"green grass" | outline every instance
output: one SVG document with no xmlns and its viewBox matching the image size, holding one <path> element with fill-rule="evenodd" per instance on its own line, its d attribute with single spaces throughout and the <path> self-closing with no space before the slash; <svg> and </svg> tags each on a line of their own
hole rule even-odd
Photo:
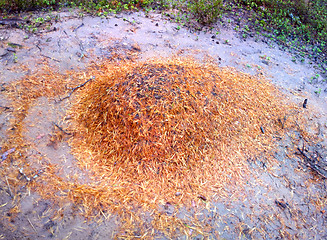
<svg viewBox="0 0 327 240">
<path fill-rule="evenodd" d="M 38 10 L 42 9 L 46 10 L 59 9 L 63 7 L 76 7 L 99 16 L 106 16 L 111 13 L 116 13 L 122 11 L 132 11 L 143 10 L 146 12 L 156 9 L 162 10 L 169 9 L 176 9 L 177 12 L 167 14 L 172 20 L 176 22 L 181 26 L 186 26 L 196 28 L 214 23 L 218 21 L 224 24 L 233 24 L 233 28 L 237 31 L 240 31 L 240 36 L 245 39 L 249 36 L 258 35 L 263 35 L 268 38 L 279 43 L 287 49 L 292 51 L 298 55 L 298 62 L 303 63 L 306 56 L 321 65 L 319 66 L 326 71 L 327 65 L 327 0 L 213 0 L 14 0 L 10 1 L 6 0 L 0 0 L 0 14 L 4 15 L 24 11 Z M 38 25 L 45 21 L 44 19 L 34 19 L 34 25 Z M 227 23 L 223 21 L 224 17 L 228 19 Z M 35 30 L 34 26 L 29 27 Z"/>
<path fill-rule="evenodd" d="M 200 23 L 205 24 L 210 24 L 216 21 L 219 15 L 221 14 L 222 10 L 222 0 L 194 0 L 196 1 L 191 1 L 188 6 L 188 9 Z"/>
<path fill-rule="evenodd" d="M 302 0 L 234 0 L 234 5 L 242 8 L 246 7 L 249 14 L 247 21 L 255 28 L 257 32 L 264 33 L 265 36 L 273 40 L 277 40 L 282 45 L 291 50 L 297 54 L 300 62 L 303 62 L 303 57 L 306 56 L 320 63 L 321 67 L 326 71 L 327 63 L 327 0 L 306 1 Z"/>
</svg>

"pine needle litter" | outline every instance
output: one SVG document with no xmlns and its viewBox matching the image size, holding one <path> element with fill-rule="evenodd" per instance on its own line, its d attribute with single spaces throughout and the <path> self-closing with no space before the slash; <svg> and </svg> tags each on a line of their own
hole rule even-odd
<svg viewBox="0 0 327 240">
<path fill-rule="evenodd" d="M 225 188 L 242 184 L 248 171 L 246 162 L 261 156 L 271 161 L 274 151 L 275 137 L 282 132 L 278 119 L 282 119 L 294 109 L 281 100 L 281 95 L 275 87 L 264 79 L 260 79 L 241 73 L 229 68 L 221 69 L 213 64 L 201 64 L 189 57 L 166 60 L 153 59 L 146 62 L 127 61 L 118 64 L 105 62 L 92 68 L 87 74 L 95 78 L 89 85 L 78 92 L 73 100 L 73 107 L 67 112 L 70 119 L 70 131 L 74 136 L 70 141 L 72 152 L 78 160 L 79 167 L 90 173 L 90 184 L 76 186 L 70 196 L 77 200 L 83 199 L 84 203 L 96 208 L 116 208 L 132 206 L 136 204 L 146 208 L 157 208 L 158 204 L 173 203 L 189 203 L 193 199 L 209 199 L 214 195 L 226 195 Z"/>
<path fill-rule="evenodd" d="M 274 161 L 277 140 L 287 131 L 293 127 L 299 108 L 288 102 L 286 97 L 272 84 L 266 79 L 238 72 L 232 68 L 221 68 L 209 61 L 203 63 L 190 56 L 175 57 L 168 59 L 152 59 L 145 61 L 128 60 L 95 62 L 83 72 L 71 72 L 65 75 L 54 73 L 43 76 L 42 85 L 35 84 L 36 80 L 32 78 L 21 86 L 31 89 L 28 94 L 21 90 L 23 100 L 30 102 L 42 95 L 53 98 L 61 95 L 60 101 L 69 101 L 71 106 L 67 112 L 65 119 L 68 127 L 61 129 L 62 134 L 69 138 L 71 153 L 75 156 L 78 167 L 87 177 L 82 180 L 75 176 L 69 178 L 60 176 L 60 167 L 48 162 L 37 182 L 33 182 L 34 189 L 39 192 L 41 196 L 55 200 L 68 199 L 79 206 L 85 217 L 101 216 L 111 212 L 120 215 L 126 229 L 142 219 L 139 215 L 131 214 L 138 211 L 149 212 L 153 228 L 166 232 L 170 223 L 180 227 L 180 233 L 188 232 L 190 227 L 198 232 L 205 231 L 204 227 L 195 222 L 191 225 L 186 221 L 177 218 L 175 213 L 170 215 L 161 211 L 159 207 L 168 205 L 181 207 L 222 198 L 228 198 L 231 190 L 241 189 L 249 175 L 249 162 L 259 158 L 264 161 Z M 152 229 L 139 224 L 143 230 L 138 234 L 146 238 L 155 233 Z M 80 86 L 72 91 L 62 87 L 69 84 L 73 86 Z M 133 238 L 134 231 L 126 232 L 123 238 Z"/>
</svg>

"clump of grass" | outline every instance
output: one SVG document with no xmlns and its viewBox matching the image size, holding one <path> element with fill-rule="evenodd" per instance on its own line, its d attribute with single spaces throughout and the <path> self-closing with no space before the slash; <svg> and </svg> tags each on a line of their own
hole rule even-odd
<svg viewBox="0 0 327 240">
<path fill-rule="evenodd" d="M 40 9 L 45 8 L 74 7 L 79 7 L 86 10 L 90 10 L 113 11 L 118 12 L 118 11 L 139 9 L 143 8 L 144 9 L 150 8 L 151 10 L 153 6 L 160 7 L 168 7 L 168 1 L 162 0 L 157 1 L 153 0 L 126 0 L 122 1 L 118 0 L 18 0 L 12 1 L 0 0 L 0 12 L 10 12 L 27 11 Z"/>
<path fill-rule="evenodd" d="M 199 22 L 203 24 L 209 24 L 215 22 L 221 13 L 222 11 L 222 0 L 196 0 L 189 4 L 189 8 Z"/>
<path fill-rule="evenodd" d="M 59 3 L 61 1 L 55 0 L 16 0 L 12 1 L 0 0 L 0 12 L 11 12 L 26 11 L 38 9 L 53 6 Z"/>
</svg>

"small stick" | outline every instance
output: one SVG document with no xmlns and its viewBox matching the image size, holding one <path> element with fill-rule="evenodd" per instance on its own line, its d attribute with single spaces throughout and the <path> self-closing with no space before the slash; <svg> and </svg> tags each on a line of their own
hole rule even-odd
<svg viewBox="0 0 327 240">
<path fill-rule="evenodd" d="M 319 175 L 323 177 L 323 178 L 327 178 L 327 177 L 324 173 L 320 172 L 320 170 L 314 162 L 314 160 L 310 159 L 304 152 L 304 151 L 299 148 L 297 148 L 300 153 L 304 158 L 307 162 L 309 166 L 313 170 Z"/>
<path fill-rule="evenodd" d="M 36 47 L 40 50 L 38 51 L 42 52 L 42 50 L 39 45 L 40 44 L 40 40 L 39 40 L 36 45 Z"/>
<path fill-rule="evenodd" d="M 304 152 L 304 145 L 302 151 L 299 147 L 297 148 L 298 150 L 305 159 L 306 160 L 309 162 L 313 161 L 308 157 L 306 155 Z"/>
<path fill-rule="evenodd" d="M 0 105 L 0 108 L 4 108 L 5 110 L 9 110 L 11 108 L 9 107 Z"/>
<path fill-rule="evenodd" d="M 72 31 L 74 32 L 78 30 L 78 29 L 84 26 L 84 23 L 83 23 L 77 27 Z"/>
<path fill-rule="evenodd" d="M 59 102 L 64 100 L 68 98 L 78 89 L 82 87 L 87 83 L 95 78 L 94 75 L 93 77 L 89 79 L 85 82 L 81 84 L 76 87 L 74 87 L 70 93 L 65 97 L 59 100 Z"/>
<path fill-rule="evenodd" d="M 62 129 L 64 128 L 62 128 L 57 124 L 54 122 L 52 122 L 55 126 L 65 134 L 68 135 L 72 135 L 72 133 L 69 133 L 64 130 Z"/>
<path fill-rule="evenodd" d="M 7 176 L 6 177 L 6 183 L 7 183 L 10 194 L 11 197 L 13 197 L 13 194 L 10 187 Z"/>
<path fill-rule="evenodd" d="M 27 176 L 26 175 L 23 171 L 23 168 L 20 168 L 19 171 L 22 176 L 29 182 L 32 180 Z"/>
<path fill-rule="evenodd" d="M 46 58 L 48 58 L 54 61 L 59 62 L 61 61 L 54 58 L 47 56 L 43 54 L 39 54 L 42 56 Z"/>
<path fill-rule="evenodd" d="M 36 230 L 29 218 L 27 218 L 28 221 L 31 226 L 35 232 L 36 233 L 38 232 Z"/>
</svg>

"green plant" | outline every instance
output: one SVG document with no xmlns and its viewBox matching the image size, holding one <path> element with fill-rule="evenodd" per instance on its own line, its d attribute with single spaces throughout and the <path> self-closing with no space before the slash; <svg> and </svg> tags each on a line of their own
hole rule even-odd
<svg viewBox="0 0 327 240">
<path fill-rule="evenodd" d="M 277 42 L 287 49 L 304 52 L 307 57 L 316 62 L 324 63 L 321 68 L 326 72 L 327 38 L 327 0 L 246 0 L 176 0 L 64 0 L 16 0 L 12 1 L 0 0 L 0 13 L 26 11 L 38 9 L 60 9 L 63 7 L 71 7 L 70 11 L 77 7 L 86 12 L 103 17 L 111 13 L 115 14 L 121 11 L 130 11 L 142 9 L 146 12 L 156 9 L 162 9 L 173 8 L 178 10 L 174 18 L 181 26 L 185 24 L 192 27 L 192 20 L 198 21 L 202 24 L 211 24 L 222 19 L 228 19 L 227 23 L 237 22 L 237 26 L 233 26 L 237 30 L 242 26 L 242 34 L 255 32 Z M 49 21 L 52 19 L 39 17 L 31 21 L 30 26 L 21 27 L 30 30 L 45 22 Z M 2 14 L 4 19 L 7 16 Z"/>
<path fill-rule="evenodd" d="M 271 60 L 271 57 L 270 57 L 266 55 L 260 55 L 259 57 L 262 59 L 269 61 Z"/>
<path fill-rule="evenodd" d="M 318 63 L 325 61 L 325 57 L 327 53 L 327 47 L 325 46 L 327 39 L 327 0 L 318 0 L 314 1 L 300 0 L 235 0 L 235 8 L 240 9 L 239 5 L 246 6 L 247 9 L 253 9 L 251 18 L 247 18 L 246 25 L 255 25 L 250 29 L 254 29 L 260 33 L 258 34 L 265 35 L 275 41 L 277 40 L 285 49 L 289 49 L 305 51 L 306 55 Z M 326 71 L 326 67 L 322 67 L 322 71 Z M 245 26 L 243 31 L 247 31 Z"/>
<path fill-rule="evenodd" d="M 221 14 L 222 10 L 222 0 L 194 0 L 196 1 L 192 1 L 189 7 L 194 16 L 197 18 L 200 23 L 205 24 L 210 24 L 216 21 L 219 15 Z"/>
<path fill-rule="evenodd" d="M 41 24 L 45 22 L 44 18 L 40 17 L 37 18 L 33 21 L 36 23 L 40 23 Z"/>
<path fill-rule="evenodd" d="M 13 53 L 14 60 L 13 58 L 14 63 L 17 63 L 18 62 L 18 58 L 16 54 L 17 53 Z"/>
</svg>

